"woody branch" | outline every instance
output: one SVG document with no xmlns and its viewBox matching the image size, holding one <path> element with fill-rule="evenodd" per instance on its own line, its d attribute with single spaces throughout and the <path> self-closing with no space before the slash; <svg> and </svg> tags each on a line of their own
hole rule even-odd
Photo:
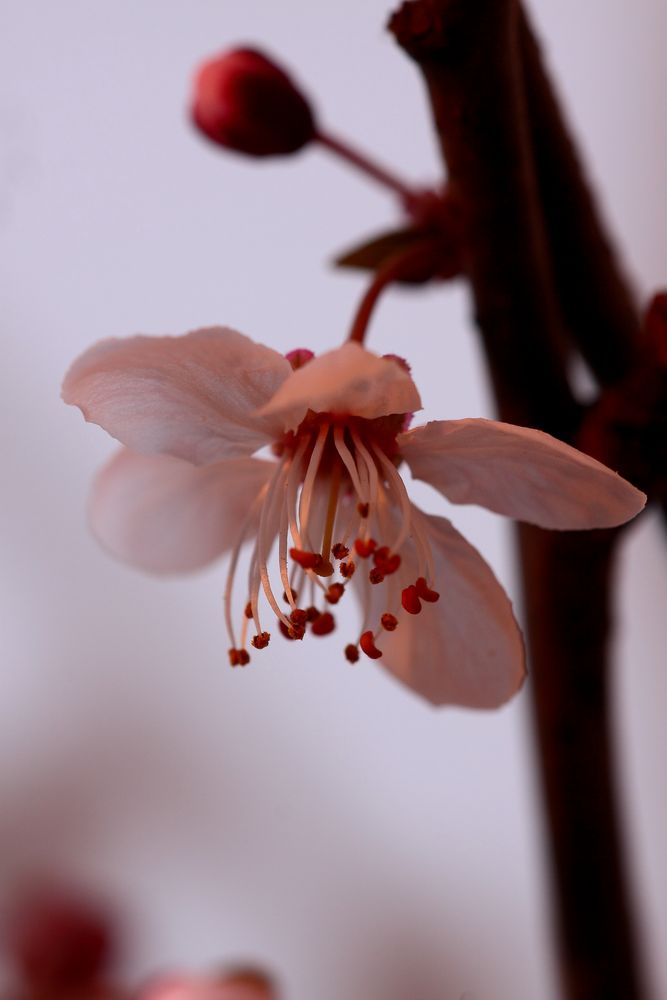
<svg viewBox="0 0 667 1000">
<path fill-rule="evenodd" d="M 657 374 L 640 339 L 637 311 L 618 266 L 542 63 L 532 31 L 517 0 L 410 0 L 392 18 L 389 28 L 423 73 L 453 196 L 458 200 L 465 236 L 462 252 L 500 416 L 506 420 L 538 427 L 603 459 L 613 454 L 615 468 L 649 488 L 655 487 L 655 421 L 665 409 L 665 373 Z M 613 566 L 619 531 L 554 534 L 523 526 L 518 536 L 531 664 L 535 730 L 550 842 L 563 987 L 569 1000 L 646 997 L 637 960 L 612 771 L 608 655 Z M 574 353 L 582 355 L 605 390 L 591 408 L 579 405 L 568 382 L 568 363 Z M 647 404 L 634 406 L 646 379 L 653 387 Z M 645 464 L 631 469 L 638 439 Z M 635 437 L 623 436 L 629 410 Z"/>
</svg>

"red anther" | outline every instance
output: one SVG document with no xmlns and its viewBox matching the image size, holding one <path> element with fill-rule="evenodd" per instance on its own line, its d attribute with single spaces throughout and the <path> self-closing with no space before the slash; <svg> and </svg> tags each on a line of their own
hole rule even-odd
<svg viewBox="0 0 667 1000">
<path fill-rule="evenodd" d="M 420 600 L 415 585 L 411 585 L 402 590 L 401 601 L 404 610 L 413 615 L 416 615 L 420 613 L 422 609 Z"/>
<path fill-rule="evenodd" d="M 292 624 L 297 625 L 305 625 L 308 619 L 308 613 L 305 609 L 295 608 L 291 613 L 289 617 Z"/>
<path fill-rule="evenodd" d="M 207 62 L 201 67 L 195 81 L 192 117 L 195 124 L 209 139 L 225 147 L 256 156 L 288 154 L 300 149 L 315 137 L 315 124 L 310 106 L 283 70 L 257 51 L 249 49 L 239 49 L 224 54 Z"/>
<path fill-rule="evenodd" d="M 250 662 L 250 658 L 249 654 L 246 649 L 237 649 L 238 657 L 238 662 L 240 666 L 245 666 Z"/>
<path fill-rule="evenodd" d="M 240 664 L 239 663 L 238 650 L 232 647 L 228 650 L 229 662 L 231 667 L 234 667 Z"/>
<path fill-rule="evenodd" d="M 391 554 L 388 546 L 382 546 L 373 553 L 373 559 L 375 564 L 384 575 L 390 575 L 397 571 L 401 563 L 401 557 L 397 554 Z"/>
<path fill-rule="evenodd" d="M 366 501 L 366 503 L 358 503 L 357 510 L 359 514 L 362 519 L 367 519 L 369 512 L 369 505 Z"/>
<path fill-rule="evenodd" d="M 339 542 L 334 545 L 331 550 L 333 555 L 335 559 L 340 560 L 344 559 L 349 553 L 349 548 L 343 544 Z"/>
<path fill-rule="evenodd" d="M 288 627 L 281 619 L 277 620 L 278 627 L 281 633 L 285 639 L 292 640 L 296 637 L 290 633 L 292 626 Z"/>
<path fill-rule="evenodd" d="M 298 598 L 298 593 L 295 589 L 291 591 L 292 595 L 292 599 L 296 602 Z M 289 599 L 286 592 L 284 590 L 282 596 L 283 601 L 289 603 Z"/>
<path fill-rule="evenodd" d="M 264 631 L 254 636 L 251 640 L 251 644 L 254 648 L 258 649 L 262 649 L 268 646 L 270 639 L 270 633 Z"/>
<path fill-rule="evenodd" d="M 327 602 L 334 605 L 338 603 L 345 592 L 345 588 L 343 584 L 336 582 L 338 583 L 331 584 L 326 591 L 325 598 Z"/>
<path fill-rule="evenodd" d="M 418 596 L 422 600 L 430 603 L 434 603 L 438 601 L 440 597 L 439 593 L 428 588 L 425 578 L 421 577 L 416 580 L 415 586 Z"/>
<path fill-rule="evenodd" d="M 328 577 L 333 575 L 334 571 L 334 567 L 330 561 L 320 556 L 320 561 L 314 568 L 314 572 L 321 577 Z"/>
<path fill-rule="evenodd" d="M 332 614 L 328 612 L 323 612 L 313 622 L 311 626 L 311 632 L 317 636 L 323 636 L 332 632 L 335 628 L 335 620 Z"/>
<path fill-rule="evenodd" d="M 354 644 L 349 644 L 345 647 L 344 654 L 349 663 L 356 663 L 359 659 L 359 652 L 358 647 Z"/>
<path fill-rule="evenodd" d="M 396 617 L 392 614 L 387 612 L 381 616 L 381 624 L 384 629 L 389 632 L 393 632 L 398 626 L 398 621 Z"/>
<path fill-rule="evenodd" d="M 323 561 L 322 556 L 318 553 L 306 551 L 295 548 L 290 548 L 289 553 L 291 558 L 304 569 L 309 570 L 317 570 L 321 565 Z"/>
<path fill-rule="evenodd" d="M 353 562 L 342 561 L 339 566 L 339 570 L 341 574 L 344 578 L 348 579 L 352 577 L 354 573 L 357 565 Z"/>
<path fill-rule="evenodd" d="M 288 638 L 295 640 L 303 640 L 306 631 L 305 624 L 298 624 L 294 623 L 289 626 L 288 631 Z"/>
<path fill-rule="evenodd" d="M 317 619 L 321 613 L 319 609 L 315 606 L 310 605 L 307 610 L 307 620 L 310 624 Z"/>
<path fill-rule="evenodd" d="M 249 600 L 246 605 L 244 610 L 244 614 L 247 619 L 252 619 L 253 615 L 252 606 Z"/>
<path fill-rule="evenodd" d="M 285 356 L 294 371 L 301 368 L 311 360 L 315 356 L 313 351 L 303 348 L 299 348 L 288 352 Z"/>
<path fill-rule="evenodd" d="M 373 633 L 370 629 L 361 635 L 359 642 L 360 647 L 365 654 L 372 659 L 377 659 L 382 656 L 382 652 L 375 646 Z"/>
<path fill-rule="evenodd" d="M 362 558 L 368 558 L 375 551 L 377 544 L 375 540 L 371 538 L 365 540 L 357 538 L 354 543 L 354 548 L 357 554 Z"/>
<path fill-rule="evenodd" d="M 369 580 L 371 584 L 379 584 L 383 582 L 385 578 L 385 576 L 381 569 L 374 567 L 369 573 Z"/>
</svg>

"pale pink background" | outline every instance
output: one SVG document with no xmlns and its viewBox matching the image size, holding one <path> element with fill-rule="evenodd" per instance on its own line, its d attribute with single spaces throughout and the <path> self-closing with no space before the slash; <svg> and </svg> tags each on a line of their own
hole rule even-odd
<svg viewBox="0 0 667 1000">
<path fill-rule="evenodd" d="M 394 219 L 392 201 L 314 150 L 288 162 L 262 165 L 219 155 L 191 134 L 183 110 L 192 69 L 203 56 L 236 42 L 255 42 L 281 55 L 316 94 L 324 118 L 415 179 L 437 177 L 438 159 L 418 75 L 384 32 L 385 0 L 215 2 L 211 0 L 27 0 L 5 5 L 0 58 L 0 226 L 4 264 L 0 438 L 2 442 L 0 749 L 0 896 L 5 902 L 21 881 L 43 873 L 104 894 L 129 922 L 128 977 L 175 963 L 202 969 L 221 959 L 259 958 L 279 972 L 291 1000 L 456 1000 L 467 989 L 479 1000 L 553 1000 L 555 992 L 525 693 L 498 714 L 431 710 L 366 662 L 351 670 L 335 645 L 280 647 L 248 671 L 229 671 L 221 611 L 222 567 L 189 579 L 155 582 L 112 562 L 86 533 L 84 506 L 91 474 L 114 445 L 58 400 L 59 381 L 71 358 L 99 338 L 136 332 L 175 333 L 213 322 L 231 324 L 278 349 L 331 347 L 343 338 L 363 281 L 325 268 L 333 253 Z M 666 6 L 662 0 L 534 1 L 533 9 L 628 263 L 641 295 L 667 279 L 667 144 L 664 130 Z M 667 997 L 667 896 L 665 748 L 667 618 L 664 603 L 667 559 L 660 527 L 647 516 L 629 535 L 624 553 L 616 700 L 624 797 L 645 950 L 660 995 Z M 491 414 L 465 292 L 459 285 L 386 296 L 371 331 L 370 346 L 410 356 L 429 418 Z M 516 597 L 506 526 L 492 515 L 457 508 L 453 520 L 477 543 Z M 416 492 L 430 510 L 442 509 L 441 501 L 424 487 Z"/>
</svg>

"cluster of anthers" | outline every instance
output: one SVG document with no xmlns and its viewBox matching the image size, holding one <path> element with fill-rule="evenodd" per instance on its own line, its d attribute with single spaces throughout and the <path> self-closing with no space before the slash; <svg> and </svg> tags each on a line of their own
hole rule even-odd
<svg viewBox="0 0 667 1000">
<path fill-rule="evenodd" d="M 441 595 L 433 589 L 434 568 L 429 539 L 421 529 L 396 466 L 396 436 L 407 428 L 409 414 L 370 419 L 310 411 L 296 430 L 288 432 L 271 449 L 278 459 L 274 474 L 253 503 L 232 553 L 224 599 L 226 623 L 230 640 L 229 659 L 233 667 L 249 664 L 248 635 L 251 621 L 255 629 L 249 643 L 257 651 L 268 646 L 271 636 L 262 626 L 259 607 L 261 591 L 276 616 L 281 634 L 289 640 L 303 640 L 308 631 L 315 636 L 326 636 L 337 628 L 332 608 L 342 600 L 354 576 L 363 600 L 363 623 L 358 640 L 345 645 L 344 655 L 351 664 L 359 659 L 359 650 L 373 660 L 383 656 L 378 643 L 383 632 L 393 632 L 400 624 L 401 612 L 418 616 L 424 604 L 436 603 Z M 260 522 L 250 564 L 247 598 L 238 643 L 232 619 L 232 598 L 240 550 L 252 522 Z M 414 580 L 401 573 L 401 549 L 411 535 L 416 546 L 420 568 Z M 371 620 L 371 587 L 385 587 L 384 612 Z M 268 568 L 276 532 L 278 539 L 279 586 L 273 581 Z M 299 350 L 286 355 L 295 369 L 309 360 L 310 352 Z M 400 512 L 400 519 L 390 517 L 391 508 Z M 403 359 L 392 359 L 406 367 Z"/>
</svg>

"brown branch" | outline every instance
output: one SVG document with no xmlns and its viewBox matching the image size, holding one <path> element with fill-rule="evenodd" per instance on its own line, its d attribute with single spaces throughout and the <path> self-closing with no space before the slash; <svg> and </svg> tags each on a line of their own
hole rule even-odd
<svg viewBox="0 0 667 1000">
<path fill-rule="evenodd" d="M 639 325 L 637 309 L 599 215 L 599 211 L 583 172 L 579 157 L 561 113 L 553 88 L 544 68 L 539 48 L 525 13 L 519 12 L 519 40 L 524 78 L 524 86 L 542 209 L 545 217 L 559 303 L 571 337 L 601 384 L 613 382 L 622 377 L 637 358 Z"/>
<path fill-rule="evenodd" d="M 581 414 L 573 399 L 565 373 L 563 318 L 602 380 L 616 379 L 627 362 L 632 334 L 627 318 L 606 335 L 615 346 L 609 365 L 585 327 L 608 307 L 600 300 L 601 284 L 613 275 L 619 300 L 630 301 L 618 273 L 516 0 L 414 0 L 401 6 L 389 24 L 400 45 L 415 59 L 425 79 L 452 189 L 460 201 L 466 235 L 466 264 L 499 409 L 503 419 L 543 428 L 570 442 L 575 440 Z M 634 949 L 611 775 L 607 652 L 612 565 L 616 532 L 550 533 L 522 526 L 520 542 L 536 727 L 558 907 L 559 940 L 563 981 L 569 1000 L 632 1000 L 643 997 Z M 586 279 L 579 283 L 568 257 L 575 262 L 581 252 L 570 244 L 579 238 L 581 223 L 588 233 L 587 253 L 598 254 L 598 261 L 586 265 Z M 529 111 L 525 94 L 526 73 L 543 81 Z M 535 117 L 546 109 L 537 142 L 539 155 L 534 154 Z M 578 223 L 559 220 L 572 206 L 583 215 Z M 564 170 L 566 199 L 558 197 L 558 172 Z"/>
</svg>

